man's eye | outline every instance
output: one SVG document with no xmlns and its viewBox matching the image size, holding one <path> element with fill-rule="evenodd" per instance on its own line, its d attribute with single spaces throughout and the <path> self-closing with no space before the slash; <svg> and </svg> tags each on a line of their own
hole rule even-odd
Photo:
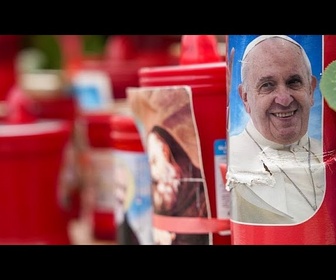
<svg viewBox="0 0 336 280">
<path fill-rule="evenodd" d="M 260 87 L 260 92 L 263 93 L 268 92 L 273 90 L 275 86 L 274 83 L 270 82 L 265 82 L 267 83 L 263 83 Z"/>
<path fill-rule="evenodd" d="M 297 79 L 293 79 L 291 80 L 287 83 L 290 87 L 296 89 L 294 88 L 299 88 L 303 85 L 302 84 L 301 80 Z"/>
<path fill-rule="evenodd" d="M 260 86 L 263 88 L 267 88 L 272 86 L 273 84 L 269 82 L 265 83 Z"/>
</svg>

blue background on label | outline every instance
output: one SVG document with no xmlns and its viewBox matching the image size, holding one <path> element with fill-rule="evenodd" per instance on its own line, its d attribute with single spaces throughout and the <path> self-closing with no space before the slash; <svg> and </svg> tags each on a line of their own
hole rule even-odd
<svg viewBox="0 0 336 280">
<path fill-rule="evenodd" d="M 226 140 L 224 139 L 220 139 L 222 140 L 216 140 L 214 144 L 215 152 L 216 157 L 218 155 L 227 155 Z"/>
<path fill-rule="evenodd" d="M 101 107 L 102 103 L 101 98 L 99 94 L 99 89 L 96 88 L 98 87 L 90 86 L 75 86 L 74 85 L 73 90 L 81 108 L 84 109 L 95 109 Z"/>
</svg>

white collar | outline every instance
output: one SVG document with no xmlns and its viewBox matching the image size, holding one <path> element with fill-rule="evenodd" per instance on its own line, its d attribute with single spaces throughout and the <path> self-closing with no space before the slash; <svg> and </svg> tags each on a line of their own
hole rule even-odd
<svg viewBox="0 0 336 280">
<path fill-rule="evenodd" d="M 252 121 L 251 120 L 247 123 L 246 129 L 256 142 L 260 145 L 262 149 L 266 148 L 271 148 L 277 150 L 292 150 L 298 147 L 304 147 L 306 150 L 308 147 L 308 132 L 298 141 L 294 143 L 287 145 L 280 144 L 269 140 L 264 137 L 255 127 Z"/>
</svg>

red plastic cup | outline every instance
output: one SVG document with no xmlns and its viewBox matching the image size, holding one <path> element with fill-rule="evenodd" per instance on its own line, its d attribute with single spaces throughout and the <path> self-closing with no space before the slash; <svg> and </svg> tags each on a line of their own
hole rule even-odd
<svg viewBox="0 0 336 280">
<path fill-rule="evenodd" d="M 92 217 L 93 237 L 100 240 L 115 241 L 116 237 L 116 229 L 113 206 L 113 200 L 111 197 L 113 196 L 111 180 L 105 181 L 105 172 L 111 172 L 111 142 L 111 112 L 85 112 L 83 116 L 84 125 L 87 135 L 86 133 L 88 148 L 89 168 L 91 173 L 88 187 L 93 188 L 93 193 L 94 193 Z M 106 187 L 102 189 L 103 183 Z"/>
<path fill-rule="evenodd" d="M 172 54 L 169 53 L 169 46 L 172 45 L 172 40 L 170 41 L 164 42 L 164 37 L 156 36 L 150 36 L 142 35 L 138 36 L 122 35 L 115 35 L 108 38 L 106 42 L 104 56 L 104 60 L 95 64 L 94 62 L 85 63 L 85 67 L 97 68 L 105 71 L 110 79 L 114 99 L 124 99 L 126 96 L 126 88 L 129 87 L 139 86 L 138 71 L 141 67 L 150 66 L 158 66 L 171 64 L 175 64 Z M 162 42 L 158 45 L 155 45 L 155 39 Z"/>
<path fill-rule="evenodd" d="M 151 191 L 151 182 L 148 158 L 143 146 L 141 138 L 134 119 L 132 115 L 120 113 L 114 113 L 111 119 L 111 126 L 112 130 L 111 135 L 113 154 L 115 162 L 114 169 L 120 171 L 113 174 L 116 181 L 115 187 L 116 199 L 115 209 L 117 232 L 117 243 L 120 245 L 153 245 L 152 230 L 152 214 Z"/>
<path fill-rule="evenodd" d="M 186 35 L 182 37 L 182 51 L 180 61 L 183 65 L 156 67 L 147 67 L 139 69 L 139 82 L 141 87 L 169 86 L 184 85 L 191 87 L 194 112 L 199 136 L 204 170 L 206 183 L 208 188 L 208 192 L 212 217 L 217 218 L 216 194 L 216 175 L 216 167 L 214 161 L 214 147 L 216 140 L 226 140 L 226 62 L 222 60 L 216 50 L 214 37 L 208 35 L 192 36 Z M 231 239 L 230 234 L 221 234 L 218 232 L 213 232 L 213 244 L 231 244 Z"/>
<path fill-rule="evenodd" d="M 21 49 L 22 37 L 21 35 L 0 35 L 0 101 L 6 100 L 10 90 L 16 83 L 17 76 L 15 61 L 17 55 Z"/>
<path fill-rule="evenodd" d="M 69 214 L 61 205 L 58 186 L 61 167 L 63 162 L 64 149 L 69 140 L 71 128 L 70 122 L 65 121 L 40 121 L 23 124 L 14 124 L 0 123 L 0 179 L 1 183 L 0 192 L 0 244 L 69 244 L 68 228 Z"/>
<path fill-rule="evenodd" d="M 335 152 L 336 146 L 335 136 L 336 128 L 336 112 L 330 108 L 322 96 L 320 102 L 315 101 L 315 105 L 321 107 L 317 116 L 322 120 L 314 123 L 320 126 L 323 151 L 325 170 L 325 190 L 324 197 L 320 205 L 312 216 L 306 220 L 299 223 L 291 224 L 272 224 L 244 223 L 231 219 L 232 237 L 232 243 L 235 245 L 336 245 L 336 192 L 334 187 L 336 180 Z M 302 44 L 311 60 L 313 71 L 318 80 L 323 76 L 323 72 L 329 64 L 336 59 L 336 35 L 292 35 L 298 37 L 299 42 Z M 234 48 L 235 50 L 236 63 L 240 65 L 240 59 L 248 43 L 253 38 L 245 39 L 252 36 L 250 35 L 239 36 L 233 35 L 228 36 L 228 53 Z M 240 82 L 239 75 L 240 67 L 239 70 L 233 70 L 231 80 L 236 82 L 231 86 L 231 90 L 236 89 L 236 85 Z M 229 103 L 230 111 L 235 112 L 234 107 L 236 103 L 233 98 Z M 226 166 L 222 166 L 221 172 L 225 180 Z M 230 97 L 235 96 L 230 91 Z M 230 166 L 230 159 L 227 164 Z M 233 60 L 233 69 L 235 64 Z"/>
</svg>

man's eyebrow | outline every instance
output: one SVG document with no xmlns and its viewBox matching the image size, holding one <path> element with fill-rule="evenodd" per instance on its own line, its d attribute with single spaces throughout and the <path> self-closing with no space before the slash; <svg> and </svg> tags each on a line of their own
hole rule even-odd
<svg viewBox="0 0 336 280">
<path fill-rule="evenodd" d="M 272 81 L 274 80 L 274 76 L 270 75 L 266 75 L 268 76 L 264 76 L 259 79 L 258 78 L 257 85 L 259 85 L 266 82 Z"/>
</svg>

